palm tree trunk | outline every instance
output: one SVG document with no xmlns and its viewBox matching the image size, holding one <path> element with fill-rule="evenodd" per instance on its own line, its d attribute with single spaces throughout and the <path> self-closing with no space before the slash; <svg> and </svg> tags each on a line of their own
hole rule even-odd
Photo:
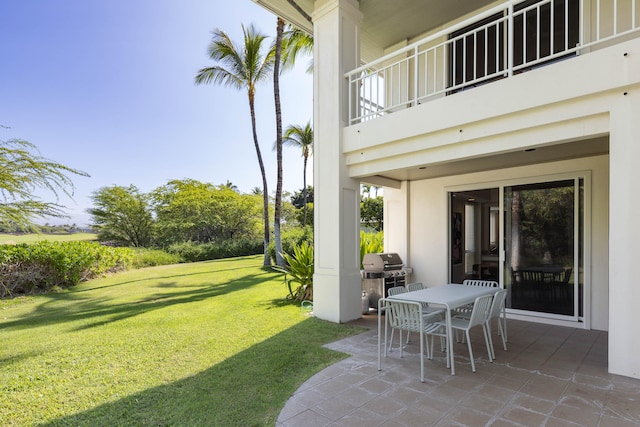
<svg viewBox="0 0 640 427">
<path fill-rule="evenodd" d="M 305 156 L 303 162 L 303 192 L 304 208 L 303 227 L 306 226 L 307 220 L 307 186 L 306 181 L 307 159 L 308 161 L 307 156 Z"/>
<path fill-rule="evenodd" d="M 252 128 L 254 144 L 261 172 L 263 184 L 263 210 L 264 232 L 264 257 L 263 266 L 267 267 L 271 265 L 270 258 L 268 252 L 268 247 L 270 240 L 269 213 L 269 207 L 268 188 L 265 167 L 262 159 L 260 147 L 258 141 L 256 126 L 256 117 L 255 112 L 254 97 L 252 93 L 249 93 L 249 99 Z"/>
<path fill-rule="evenodd" d="M 275 53 L 273 77 L 274 77 L 274 95 L 276 118 L 276 140 L 277 162 L 277 183 L 275 199 L 274 228 L 274 232 L 276 252 L 276 264 L 281 267 L 285 267 L 285 262 L 282 256 L 281 224 L 282 188 L 283 177 L 282 158 L 282 120 L 279 85 L 279 80 L 283 33 L 285 21 L 278 17 L 277 20 L 277 27 L 275 47 Z"/>
</svg>

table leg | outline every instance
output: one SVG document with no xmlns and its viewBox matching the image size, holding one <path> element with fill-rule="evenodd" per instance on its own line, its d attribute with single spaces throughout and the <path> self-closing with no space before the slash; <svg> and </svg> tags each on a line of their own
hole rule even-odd
<svg viewBox="0 0 640 427">
<path fill-rule="evenodd" d="M 382 303 L 382 299 L 378 301 L 378 310 L 377 314 L 378 318 L 378 346 L 377 350 L 378 354 L 378 371 L 382 370 L 381 369 L 381 332 L 382 334 L 381 322 L 382 314 L 381 316 Z M 386 317 L 385 320 L 385 343 L 384 341 L 385 349 L 385 353 L 386 351 Z"/>
</svg>

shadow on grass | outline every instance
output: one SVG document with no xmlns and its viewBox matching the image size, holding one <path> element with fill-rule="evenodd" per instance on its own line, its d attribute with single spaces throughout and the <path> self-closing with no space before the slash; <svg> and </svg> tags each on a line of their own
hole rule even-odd
<svg viewBox="0 0 640 427">
<path fill-rule="evenodd" d="M 54 324 L 96 319 L 77 329 L 85 329 L 114 322 L 173 305 L 191 303 L 249 288 L 274 279 L 273 274 L 260 273 L 243 276 L 222 284 L 212 284 L 208 282 L 193 283 L 183 286 L 171 281 L 161 282 L 162 278 L 153 278 L 159 282 L 155 287 L 159 288 L 172 289 L 171 291 L 155 293 L 136 300 L 118 304 L 113 302 L 110 298 L 84 297 L 76 292 L 67 292 L 46 295 L 46 301 L 37 306 L 35 310 L 17 319 L 1 323 L 0 330 L 12 328 L 24 329 Z M 69 304 L 50 306 L 53 302 L 69 301 Z M 189 276 L 189 273 L 168 277 Z M 184 291 L 176 290 L 187 287 Z M 194 276 L 202 274 L 198 272 Z"/>
<path fill-rule="evenodd" d="M 363 329 L 348 325 L 337 325 L 313 318 L 309 318 L 294 326 L 196 375 L 168 384 L 149 389 L 110 403 L 106 403 L 84 412 L 68 416 L 40 425 L 41 427 L 76 426 L 230 426 L 253 426 L 274 425 L 281 410 L 289 397 L 310 377 L 324 368 L 348 356 L 322 347 L 322 345 L 349 335 L 360 333 Z"/>
</svg>

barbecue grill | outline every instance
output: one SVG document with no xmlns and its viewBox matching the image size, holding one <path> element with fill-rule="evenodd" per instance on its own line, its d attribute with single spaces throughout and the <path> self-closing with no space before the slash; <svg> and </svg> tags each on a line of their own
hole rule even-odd
<svg viewBox="0 0 640 427">
<path fill-rule="evenodd" d="M 375 254 L 365 254 L 363 259 L 362 282 L 362 290 L 368 298 L 370 308 L 377 308 L 379 299 L 388 296 L 388 289 L 392 287 L 405 285 L 413 271 L 411 267 L 405 267 L 400 256 L 396 253 L 379 253 Z"/>
</svg>

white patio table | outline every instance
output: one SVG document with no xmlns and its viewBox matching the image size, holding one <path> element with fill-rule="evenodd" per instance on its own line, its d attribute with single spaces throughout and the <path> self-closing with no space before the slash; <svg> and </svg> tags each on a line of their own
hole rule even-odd
<svg viewBox="0 0 640 427">
<path fill-rule="evenodd" d="M 455 376 L 455 371 L 453 347 L 453 335 L 451 327 L 451 310 L 458 307 L 475 302 L 475 299 L 481 296 L 494 294 L 502 288 L 496 287 L 473 286 L 458 284 L 447 284 L 447 285 L 428 288 L 399 294 L 387 297 L 387 299 L 391 299 L 432 304 L 445 307 L 446 311 L 447 337 L 447 348 L 450 350 L 448 364 L 451 368 L 451 374 Z M 379 308 L 378 313 L 378 334 L 381 334 L 381 323 L 380 321 L 381 311 Z"/>
</svg>

